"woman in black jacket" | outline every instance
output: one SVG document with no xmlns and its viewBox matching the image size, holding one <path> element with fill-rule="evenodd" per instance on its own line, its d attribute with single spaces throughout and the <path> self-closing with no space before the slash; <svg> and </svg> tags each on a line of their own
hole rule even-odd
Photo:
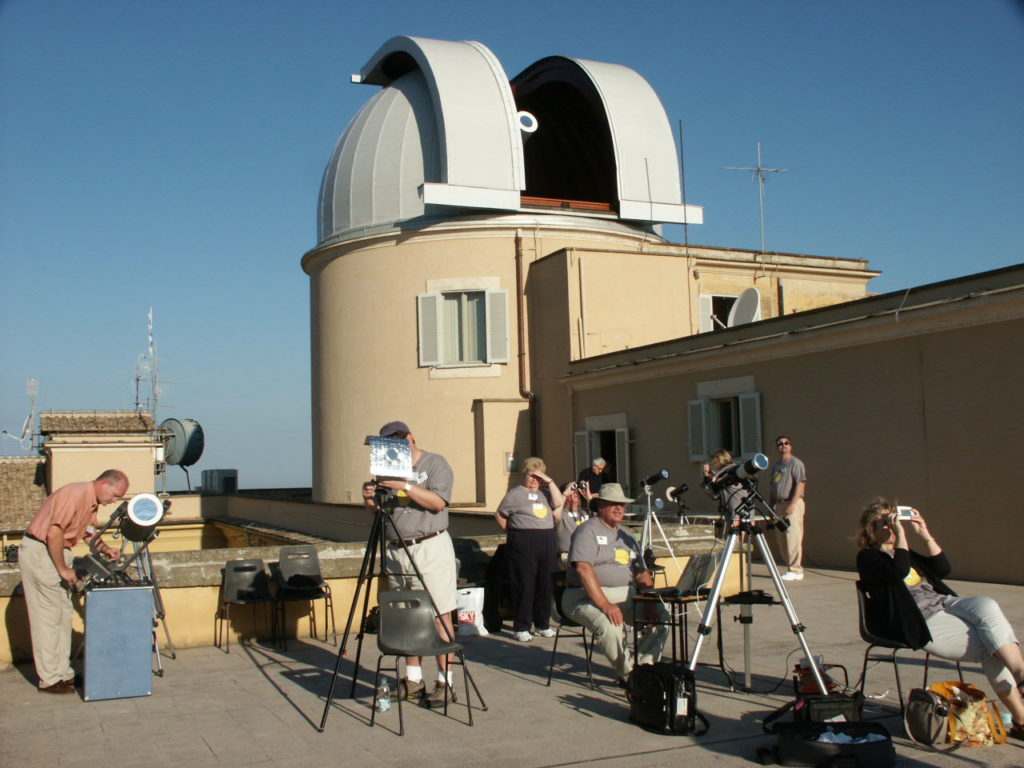
<svg viewBox="0 0 1024 768">
<path fill-rule="evenodd" d="M 959 597 L 941 580 L 951 572 L 950 564 L 920 513 L 916 509 L 908 519 L 900 520 L 894 505 L 882 498 L 870 503 L 862 514 L 857 565 L 862 586 L 870 595 L 877 612 L 868 617 L 878 634 L 904 641 L 909 646 L 948 660 L 980 662 L 991 685 L 1014 719 L 1010 735 L 1024 740 L 1024 658 L 1013 630 L 996 601 L 986 597 Z M 909 550 L 905 524 L 923 541 L 925 554 Z"/>
</svg>

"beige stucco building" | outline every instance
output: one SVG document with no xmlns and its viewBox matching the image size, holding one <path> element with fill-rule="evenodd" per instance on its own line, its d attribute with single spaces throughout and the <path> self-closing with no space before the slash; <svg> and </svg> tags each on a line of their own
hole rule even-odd
<svg viewBox="0 0 1024 768">
<path fill-rule="evenodd" d="M 699 467 L 710 451 L 724 446 L 744 458 L 760 451 L 773 458 L 775 435 L 786 434 L 794 440 L 794 451 L 808 465 L 806 557 L 814 565 L 853 568 L 856 521 L 866 502 L 879 495 L 920 508 L 954 564 L 957 578 L 1020 584 L 1023 578 L 1016 558 L 1024 514 L 1013 471 L 1024 426 L 1019 393 L 1024 367 L 1024 265 L 731 328 L 569 362 L 540 391 L 548 417 L 542 421 L 542 442 L 566 444 L 573 433 L 578 447 L 599 445 L 602 435 L 620 436 L 618 464 L 637 492 L 638 480 L 663 467 L 670 471 L 670 485 L 690 484 L 692 490 L 684 497 L 693 512 L 713 514 L 716 505 L 698 489 Z M 564 269 L 563 259 L 554 256 L 534 266 L 536 279 L 543 285 Z M 582 461 L 565 450 L 553 453 L 552 471 L 564 476 Z M 575 329 L 564 323 L 560 329 L 549 325 L 541 337 L 552 347 L 571 338 Z"/>
<path fill-rule="evenodd" d="M 313 438 L 313 491 L 315 500 L 339 503 L 356 501 L 369 464 L 364 437 L 392 418 L 409 422 L 423 448 L 444 453 L 457 475 L 453 503 L 493 509 L 510 485 L 509 469 L 531 452 L 557 463 L 571 453 L 571 428 L 556 378 L 570 361 L 687 336 L 728 322 L 729 309 L 745 289 L 762 318 L 863 297 L 872 276 L 865 261 L 672 245 L 660 236 L 661 223 L 700 223 L 701 209 L 681 204 L 677 154 L 671 130 L 658 97 L 640 74 L 619 65 L 557 57 L 541 60 L 510 80 L 484 45 L 395 37 L 372 56 L 355 81 L 380 87 L 342 135 L 325 174 L 319 202 L 319 244 L 302 258 L 311 283 Z M 557 265 L 535 270 L 542 261 Z"/>
</svg>

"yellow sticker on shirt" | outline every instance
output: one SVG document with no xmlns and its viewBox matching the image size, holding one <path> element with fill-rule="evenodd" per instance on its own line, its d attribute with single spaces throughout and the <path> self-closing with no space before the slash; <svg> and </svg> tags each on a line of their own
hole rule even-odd
<svg viewBox="0 0 1024 768">
<path fill-rule="evenodd" d="M 548 512 L 548 508 L 543 504 L 539 503 L 535 503 L 533 506 L 533 514 L 538 518 L 542 519 L 546 517 Z"/>
<path fill-rule="evenodd" d="M 628 550 L 622 549 L 616 549 L 615 554 L 615 559 L 617 563 L 625 565 L 629 563 L 630 558 L 630 554 Z"/>
<path fill-rule="evenodd" d="M 912 567 L 904 580 L 905 584 L 908 588 L 916 586 L 922 582 L 922 576 Z"/>
</svg>

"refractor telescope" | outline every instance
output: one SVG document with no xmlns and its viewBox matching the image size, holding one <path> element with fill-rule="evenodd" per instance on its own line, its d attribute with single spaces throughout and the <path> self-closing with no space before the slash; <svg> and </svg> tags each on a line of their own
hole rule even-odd
<svg viewBox="0 0 1024 768">
<path fill-rule="evenodd" d="M 643 480 L 643 485 L 648 486 L 652 486 L 664 479 L 668 479 L 669 475 L 668 470 L 663 468 Z"/>
<path fill-rule="evenodd" d="M 733 485 L 744 484 L 752 480 L 758 472 L 768 468 L 769 464 L 767 457 L 759 453 L 744 462 L 727 466 L 706 481 L 706 485 L 711 491 L 716 493 Z"/>
<path fill-rule="evenodd" d="M 671 486 L 667 488 L 665 494 L 666 500 L 671 502 L 682 503 L 682 496 L 689 490 L 689 486 L 685 483 L 684 483 L 677 487 Z"/>
</svg>

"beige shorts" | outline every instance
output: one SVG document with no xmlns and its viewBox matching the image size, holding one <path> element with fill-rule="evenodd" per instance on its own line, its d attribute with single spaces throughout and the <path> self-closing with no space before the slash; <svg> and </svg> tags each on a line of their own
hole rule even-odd
<svg viewBox="0 0 1024 768">
<path fill-rule="evenodd" d="M 457 597 L 456 564 L 452 541 L 449 532 L 445 531 L 417 544 L 409 545 L 408 550 L 423 577 L 425 588 L 416 577 L 414 569 L 401 545 L 388 544 L 386 548 L 386 564 L 391 589 L 425 589 L 430 593 L 439 613 L 444 614 L 455 610 Z"/>
</svg>

